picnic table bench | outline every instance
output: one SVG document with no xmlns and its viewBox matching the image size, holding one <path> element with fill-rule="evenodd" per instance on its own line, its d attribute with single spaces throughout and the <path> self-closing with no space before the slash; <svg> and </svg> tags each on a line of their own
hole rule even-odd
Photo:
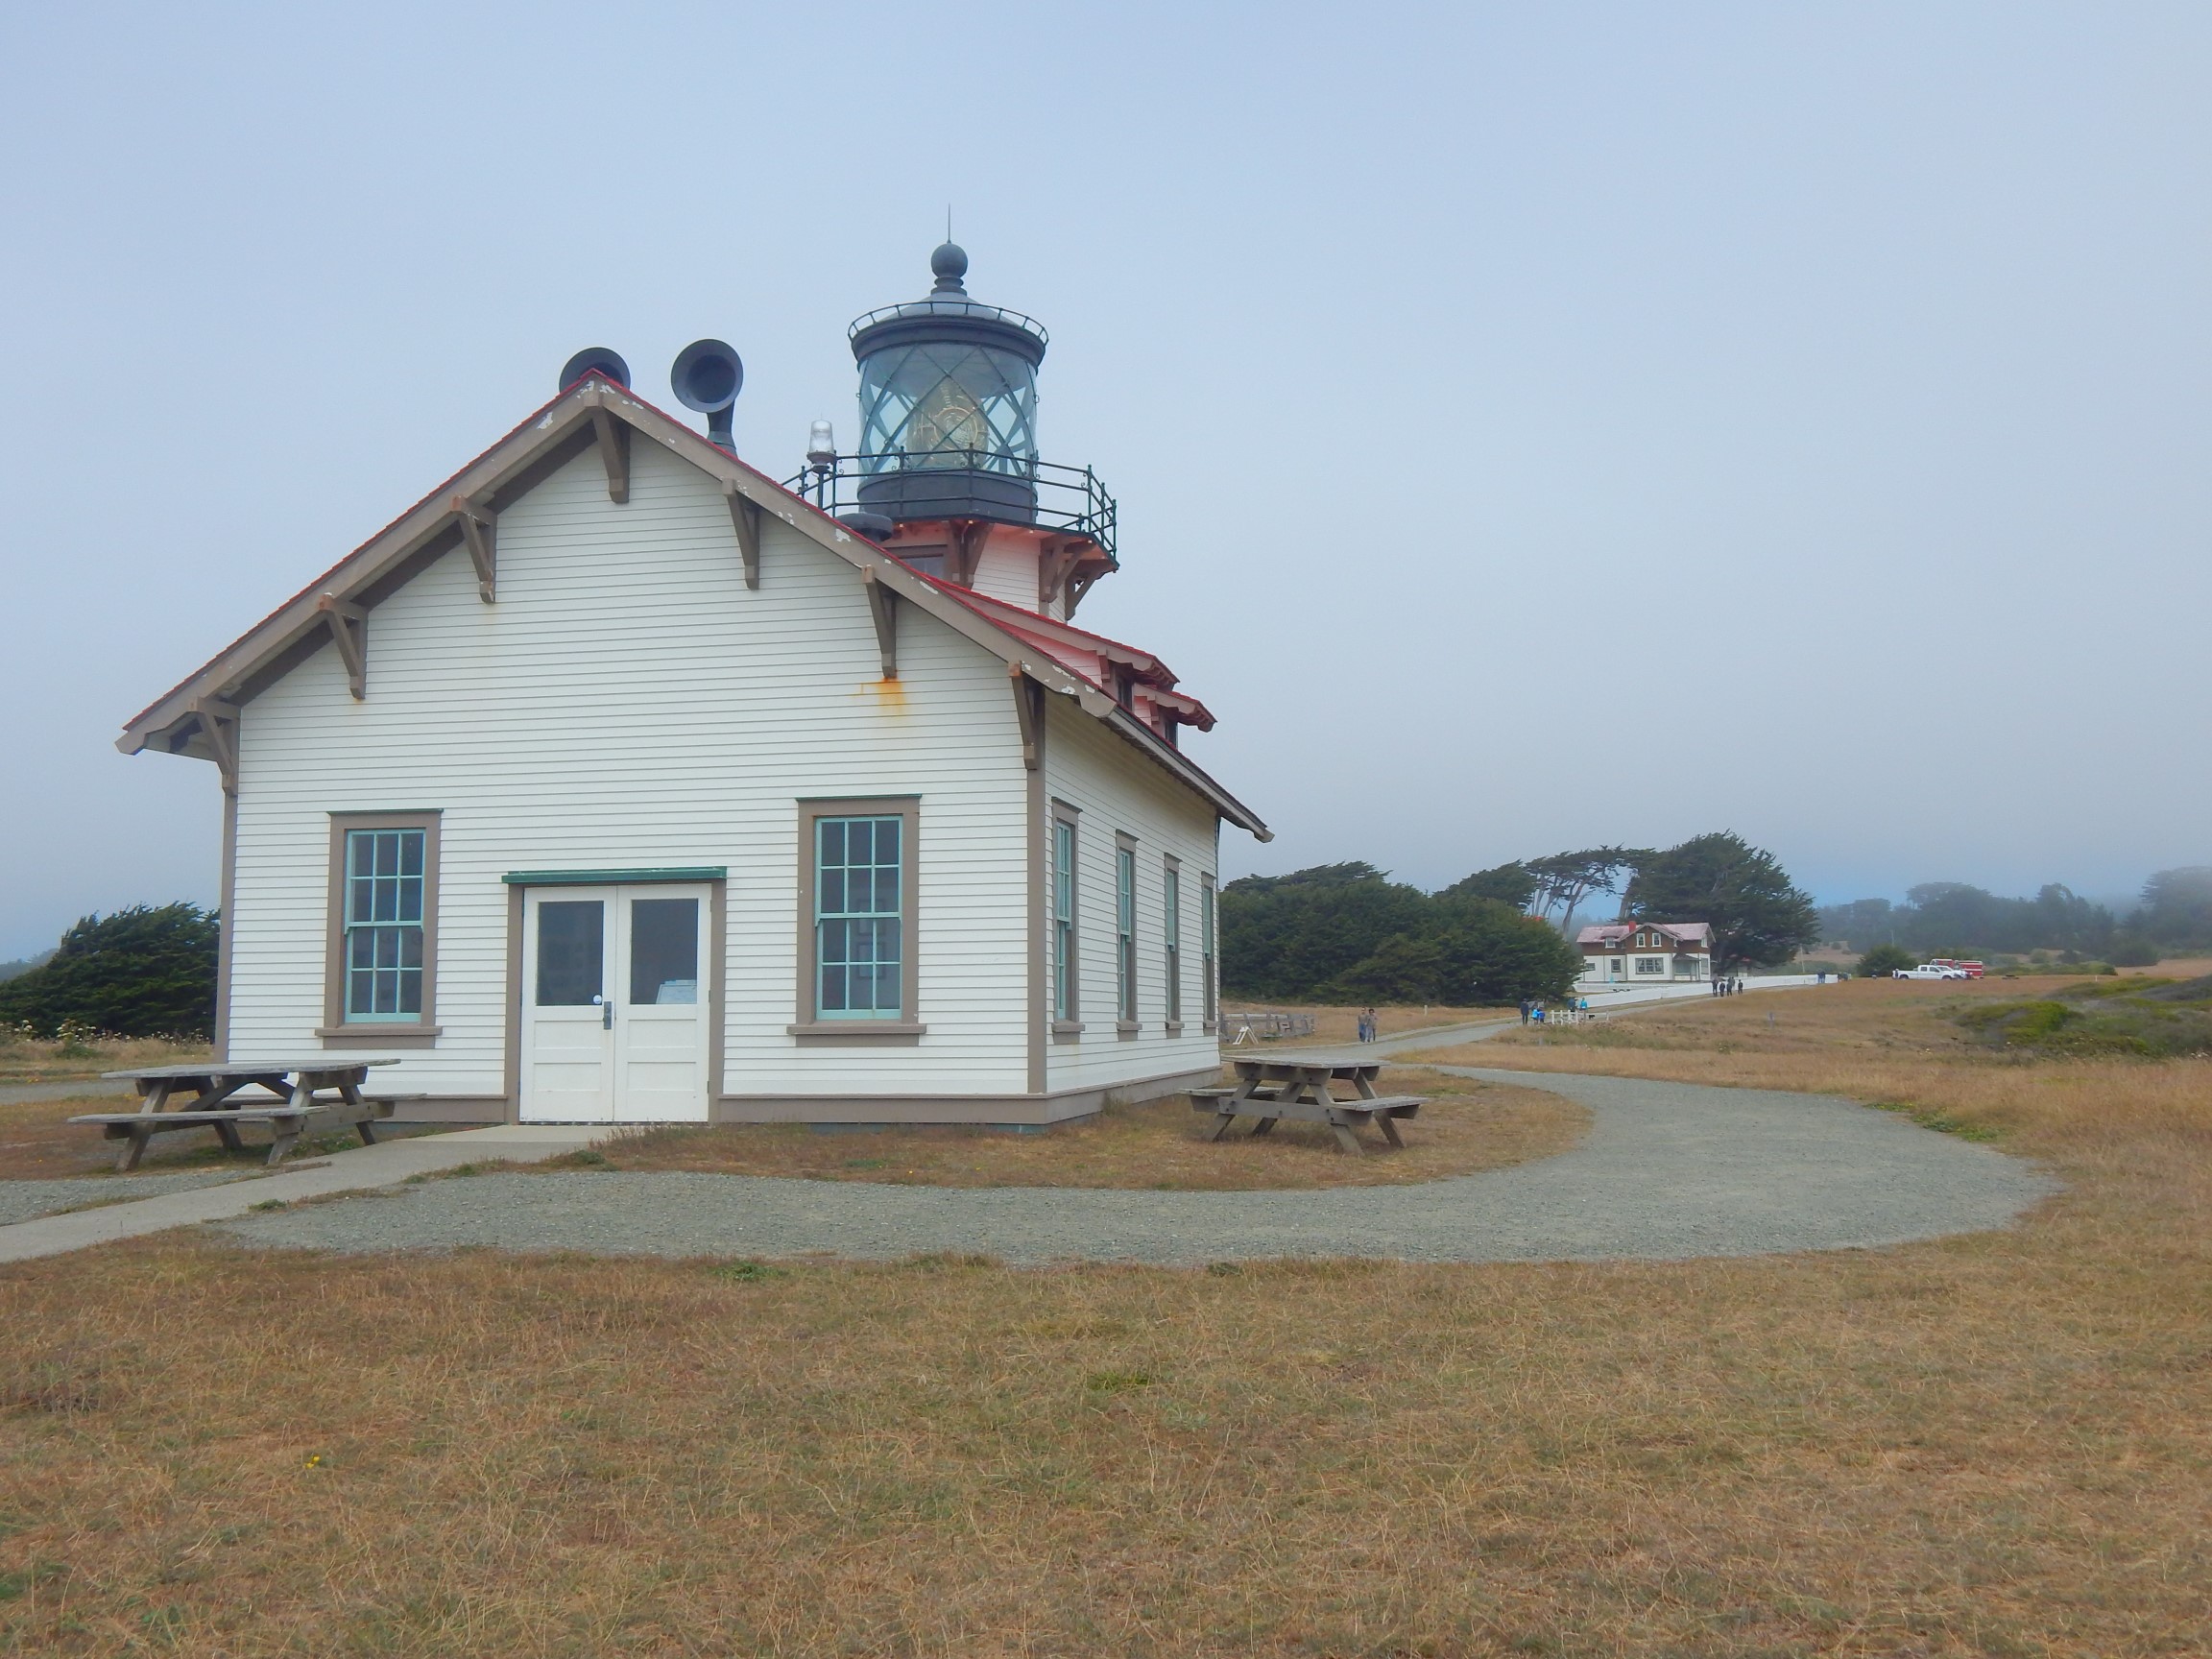
<svg viewBox="0 0 2212 1659">
<path fill-rule="evenodd" d="M 1353 1129 L 1373 1123 L 1392 1147 L 1403 1148 L 1396 1120 L 1414 1118 L 1426 1097 L 1378 1095 L 1373 1085 L 1382 1068 L 1379 1062 L 1337 1064 L 1283 1060 L 1238 1059 L 1232 1062 L 1239 1081 L 1234 1086 L 1190 1091 L 1193 1111 L 1215 1113 L 1217 1120 L 1209 1140 L 1219 1141 L 1238 1116 L 1255 1117 L 1254 1139 L 1268 1134 L 1280 1118 L 1329 1123 L 1340 1148 L 1357 1156 L 1365 1152 Z M 1340 1100 L 1332 1093 L 1332 1083 L 1350 1083 L 1354 1097 Z"/>
<path fill-rule="evenodd" d="M 376 1143 L 373 1123 L 390 1118 L 397 1102 L 421 1096 L 393 1094 L 364 1094 L 362 1089 L 370 1068 L 398 1064 L 392 1058 L 334 1060 L 321 1056 L 305 1062 L 208 1062 L 108 1072 L 103 1077 L 132 1080 L 143 1101 L 138 1112 L 79 1115 L 69 1122 L 100 1125 L 107 1139 L 126 1142 L 116 1165 L 119 1171 L 134 1169 L 155 1134 L 212 1126 L 228 1151 L 243 1150 L 236 1130 L 244 1123 L 267 1124 L 275 1132 L 266 1163 L 276 1166 L 305 1134 L 342 1127 L 354 1127 L 365 1145 Z M 264 1094 L 240 1096 L 245 1089 L 259 1089 Z"/>
</svg>

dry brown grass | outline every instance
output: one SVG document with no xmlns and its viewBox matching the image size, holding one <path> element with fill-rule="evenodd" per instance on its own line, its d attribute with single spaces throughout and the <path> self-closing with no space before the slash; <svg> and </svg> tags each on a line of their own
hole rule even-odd
<svg viewBox="0 0 2212 1659">
<path fill-rule="evenodd" d="M 2145 967 L 2124 967 L 2117 970 L 2119 976 L 2156 976 L 2182 979 L 2200 977 L 2212 974 L 2212 955 L 2168 959 L 2158 964 Z"/>
<path fill-rule="evenodd" d="M 1310 1037 L 1279 1040 L 1262 1045 L 1267 1047 L 1329 1044 L 1351 1044 L 1357 1041 L 1357 1021 L 1364 1006 L 1317 1005 L 1287 1002 L 1238 1002 L 1226 1003 L 1221 1031 L 1224 1043 L 1235 1031 L 1233 1013 L 1264 1011 L 1308 1014 L 1315 1018 L 1315 1032 Z M 1377 1006 L 1376 1013 L 1380 1033 L 1385 1037 L 1418 1029 L 1515 1017 L 1512 1007 L 1448 1007 L 1437 1005 Z"/>
<path fill-rule="evenodd" d="M 958 1263 L 754 1265 L 463 1256 L 358 1262 L 158 1239 L 0 1269 L 0 1650 L 47 1653 L 1099 1655 L 2132 1655 L 2202 1653 L 2212 1597 L 2212 1065 L 2004 1063 L 1944 1046 L 1918 986 L 1774 995 L 1777 1038 L 1763 1049 L 1764 997 L 1650 1017 L 1671 1047 L 1582 1046 L 1582 1066 L 1751 1081 L 1880 1076 L 2052 1161 L 2073 1188 L 2019 1229 L 1887 1250 L 1702 1262 L 1547 1266 L 1257 1265 L 1222 1272 L 1102 1267 L 1034 1273 Z M 1545 1048 L 1479 1046 L 1470 1059 L 1551 1066 L 1569 1057 L 1554 1036 Z"/>
<path fill-rule="evenodd" d="M 15 1027 L 0 1026 L 0 1085 L 93 1078 L 108 1070 L 182 1063 L 208 1057 L 212 1050 L 206 1044 L 172 1042 L 164 1039 L 131 1039 L 106 1038 L 75 1044 L 26 1037 Z"/>
<path fill-rule="evenodd" d="M 1096 1118 L 1032 1135 L 957 1128 L 889 1129 L 868 1134 L 823 1134 L 796 1124 L 682 1126 L 619 1134 L 584 1155 L 531 1167 L 554 1169 L 587 1164 L 629 1170 L 678 1170 L 959 1187 L 1035 1186 L 1177 1190 L 1302 1189 L 1419 1182 L 1503 1166 L 1561 1152 L 1580 1138 L 1589 1120 L 1586 1109 L 1546 1091 L 1474 1081 L 1410 1068 L 1384 1070 L 1379 1091 L 1429 1096 L 1417 1118 L 1403 1125 L 1404 1150 L 1390 1150 L 1376 1131 L 1362 1135 L 1368 1156 L 1342 1155 L 1326 1126 L 1283 1122 L 1265 1138 L 1252 1139 L 1248 1120 L 1218 1142 L 1204 1139 L 1216 1119 L 1192 1112 L 1185 1096 L 1110 1109 Z"/>
</svg>

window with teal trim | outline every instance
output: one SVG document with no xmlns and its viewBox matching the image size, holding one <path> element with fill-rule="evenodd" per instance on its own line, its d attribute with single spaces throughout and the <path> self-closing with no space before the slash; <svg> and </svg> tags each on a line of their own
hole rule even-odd
<svg viewBox="0 0 2212 1659">
<path fill-rule="evenodd" d="M 426 831 L 417 829 L 349 830 L 347 834 L 345 933 L 345 1016 L 347 1022 L 413 1022 L 421 1017 L 424 949 L 424 886 Z"/>
<path fill-rule="evenodd" d="M 1117 952 L 1118 1012 L 1120 1022 L 1133 1024 L 1138 1019 L 1135 905 L 1136 854 L 1132 847 L 1119 847 L 1117 852 Z"/>
<path fill-rule="evenodd" d="M 816 824 L 816 1019 L 897 1020 L 901 1017 L 903 957 L 902 853 L 902 822 L 898 816 L 817 819 Z"/>
<path fill-rule="evenodd" d="M 1074 1021 L 1077 1006 L 1075 970 L 1076 831 L 1073 824 L 1061 820 L 1053 823 L 1052 933 L 1053 1018 L 1059 1021 Z"/>
</svg>

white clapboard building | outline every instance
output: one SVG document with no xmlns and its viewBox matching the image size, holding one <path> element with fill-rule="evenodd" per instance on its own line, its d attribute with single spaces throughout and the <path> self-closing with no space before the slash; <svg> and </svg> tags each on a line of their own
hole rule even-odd
<svg viewBox="0 0 2212 1659">
<path fill-rule="evenodd" d="M 397 1054 L 391 1086 L 429 1095 L 419 1115 L 445 1119 L 1048 1123 L 1211 1079 L 1216 1070 L 1215 893 L 1220 825 L 1267 838 L 1265 826 L 1182 752 L 1182 733 L 1213 721 L 1157 660 L 1074 624 L 1082 593 L 1116 565 L 1112 504 L 1090 472 L 1039 462 L 1032 428 L 1043 328 L 965 295 L 965 255 L 947 245 L 929 296 L 854 325 L 863 417 L 858 450 L 839 456 L 823 423 L 802 472 L 783 486 L 730 452 L 728 412 L 743 374 L 729 348 L 704 341 L 677 361 L 678 398 L 709 416 L 708 437 L 638 397 L 612 351 L 579 354 L 553 400 L 127 725 L 120 745 L 212 761 L 225 800 L 218 1044 L 228 1058 Z"/>
</svg>

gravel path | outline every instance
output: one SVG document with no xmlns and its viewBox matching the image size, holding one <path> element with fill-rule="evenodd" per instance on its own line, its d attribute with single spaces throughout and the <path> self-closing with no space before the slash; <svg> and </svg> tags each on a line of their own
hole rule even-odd
<svg viewBox="0 0 2212 1659">
<path fill-rule="evenodd" d="M 446 1179 L 224 1225 L 236 1238 L 267 1245 L 365 1252 L 480 1245 L 519 1250 L 684 1256 L 786 1256 L 811 1252 L 888 1260 L 925 1251 L 984 1252 L 1022 1265 L 1078 1260 L 1184 1263 L 1286 1256 L 1358 1256 L 1427 1261 L 1674 1259 L 1879 1245 L 2004 1226 L 2058 1184 L 2008 1156 L 1835 1097 L 1631 1080 L 1447 1068 L 1465 1075 L 1551 1089 L 1591 1108 L 1594 1129 L 1577 1148 L 1534 1164 L 1416 1186 L 1251 1192 L 939 1188 L 673 1173 L 561 1172 Z"/>
<path fill-rule="evenodd" d="M 12 1224 L 85 1205 L 137 1199 L 228 1183 L 258 1171 L 206 1170 L 208 1171 L 31 1180 L 0 1180 L 0 1225 Z"/>
<path fill-rule="evenodd" d="M 0 1105 L 30 1103 L 101 1095 L 131 1094 L 135 1087 L 130 1080 L 90 1078 L 22 1084 L 0 1085 Z"/>
</svg>

